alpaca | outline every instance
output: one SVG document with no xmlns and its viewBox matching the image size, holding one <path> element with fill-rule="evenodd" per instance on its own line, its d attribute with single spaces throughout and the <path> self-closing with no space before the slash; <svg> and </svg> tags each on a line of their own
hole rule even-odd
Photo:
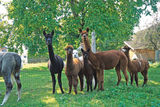
<svg viewBox="0 0 160 107">
<path fill-rule="evenodd" d="M 79 58 L 78 51 L 79 50 L 73 50 L 72 58 L 73 57 L 74 58 L 78 58 L 82 63 L 83 61 L 83 57 L 81 55 Z M 83 85 L 83 90 L 85 87 L 85 77 L 82 79 L 84 80 Z"/>
<path fill-rule="evenodd" d="M 3 100 L 1 105 L 4 105 L 7 101 L 10 95 L 11 91 L 13 87 L 13 82 L 12 84 L 13 80 L 12 82 L 13 79 L 16 80 L 17 85 L 18 97 L 17 101 L 19 101 L 21 97 L 21 87 L 22 87 L 20 79 L 20 74 L 21 62 L 21 58 L 17 53 L 11 52 L 7 52 L 5 53 L 0 53 L 0 77 L 3 77 L 5 82 L 6 88 L 6 93 Z M 12 75 L 12 79 L 11 77 Z"/>
<path fill-rule="evenodd" d="M 81 56 L 79 57 L 78 53 L 78 49 L 80 52 L 83 47 L 81 43 L 81 45 L 77 50 L 73 50 L 73 55 L 72 53 L 73 57 L 73 58 L 77 58 L 81 61 L 83 62 L 83 56 Z M 94 87 L 97 87 L 95 85 L 97 85 L 97 83 L 95 84 L 95 78 L 93 77 L 92 83 Z M 85 88 L 85 84 L 86 78 L 84 77 L 83 81 L 84 79 L 83 86 L 83 90 Z M 96 79 L 96 81 L 97 81 L 97 80 Z M 95 88 L 94 88 L 94 89 L 95 89 Z"/>
<path fill-rule="evenodd" d="M 72 45 L 68 45 L 65 49 L 67 53 L 67 60 L 65 69 L 65 73 L 67 77 L 69 84 L 69 93 L 71 93 L 72 87 L 73 84 L 75 94 L 77 94 L 78 77 L 77 79 L 78 75 L 79 76 L 80 82 L 80 87 L 82 92 L 83 88 L 83 63 L 77 58 L 73 58 L 72 53 L 73 55 L 73 47 Z"/>
<path fill-rule="evenodd" d="M 78 51 L 77 50 L 73 50 L 73 55 L 72 53 L 73 57 L 74 58 L 79 58 Z"/>
<path fill-rule="evenodd" d="M 84 51 L 82 48 L 81 50 L 83 55 L 83 59 L 84 63 L 83 61 L 84 65 L 84 71 L 83 72 L 86 78 L 87 82 L 87 91 L 89 91 L 89 86 L 91 91 L 92 91 L 92 83 L 93 77 L 94 75 L 95 81 L 95 85 L 94 89 L 96 89 L 97 83 L 96 71 L 92 66 L 90 62 L 88 60 L 88 54 L 90 50 Z"/>
<path fill-rule="evenodd" d="M 43 33 L 45 37 L 47 46 L 48 46 L 49 58 L 48 64 L 48 68 L 50 71 L 52 79 L 53 87 L 53 95 L 55 92 L 55 87 L 56 83 L 55 74 L 58 74 L 57 79 L 58 77 L 58 80 L 59 86 L 63 95 L 64 92 L 62 87 L 61 76 L 64 65 L 63 59 L 59 56 L 54 54 L 53 48 L 52 45 L 52 38 L 54 34 L 54 30 L 50 33 L 52 34 L 46 34 L 46 33 L 44 30 Z"/>
<path fill-rule="evenodd" d="M 140 73 L 142 74 L 144 78 L 144 82 L 142 86 L 143 86 L 147 83 L 148 77 L 148 73 L 149 65 L 148 61 L 145 60 L 141 60 L 137 59 L 131 61 L 129 54 L 129 50 L 132 49 L 127 46 L 124 46 L 122 49 L 123 53 L 124 52 L 128 59 L 128 70 L 130 74 L 131 80 L 131 86 L 133 82 L 133 78 L 135 77 L 136 84 L 138 87 L 138 72 L 142 72 Z"/>
<path fill-rule="evenodd" d="M 86 50 L 90 49 L 89 54 L 89 60 L 95 68 L 97 72 L 98 88 L 98 90 L 104 90 L 103 83 L 104 85 L 104 70 L 114 69 L 113 68 L 115 67 L 117 73 L 118 79 L 117 85 L 119 85 L 120 81 L 121 81 L 121 77 L 120 70 L 122 70 L 126 80 L 126 86 L 128 83 L 128 76 L 126 71 L 128 62 L 127 58 L 123 52 L 117 50 L 113 50 L 100 52 L 93 53 L 91 50 L 91 48 L 88 37 L 89 28 L 87 28 L 86 31 L 82 31 L 82 29 L 79 29 L 80 35 L 81 33 L 82 40 L 85 46 L 85 50 Z"/>
</svg>

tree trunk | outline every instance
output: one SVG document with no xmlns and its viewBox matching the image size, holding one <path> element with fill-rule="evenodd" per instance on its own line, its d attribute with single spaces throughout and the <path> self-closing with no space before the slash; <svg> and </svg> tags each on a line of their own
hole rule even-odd
<svg viewBox="0 0 160 107">
<path fill-rule="evenodd" d="M 91 47 L 94 54 L 96 51 L 96 41 L 95 32 L 94 30 L 91 34 L 92 37 L 91 42 Z"/>
</svg>

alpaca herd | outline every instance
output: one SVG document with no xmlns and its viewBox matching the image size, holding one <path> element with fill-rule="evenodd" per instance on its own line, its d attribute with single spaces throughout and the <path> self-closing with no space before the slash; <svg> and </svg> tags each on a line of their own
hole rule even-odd
<svg viewBox="0 0 160 107">
<path fill-rule="evenodd" d="M 78 56 L 72 54 L 74 53 L 78 54 L 78 52 L 74 50 L 73 46 L 71 45 L 66 46 L 65 51 L 66 49 L 66 64 L 64 65 L 63 59 L 59 56 L 54 54 L 54 51 L 52 45 L 52 40 L 54 33 L 54 31 L 47 35 L 45 31 L 43 31 L 43 34 L 45 38 L 47 47 L 48 47 L 49 59 L 48 64 L 48 68 L 50 72 L 52 80 L 53 88 L 52 92 L 55 93 L 55 89 L 56 81 L 55 74 L 58 74 L 57 79 L 58 77 L 58 82 L 62 95 L 64 92 L 62 86 L 62 82 L 61 80 L 62 72 L 65 65 L 65 74 L 68 80 L 69 89 L 69 93 L 71 93 L 73 85 L 74 89 L 75 94 L 77 94 L 78 78 L 79 76 L 80 84 L 80 90 L 83 91 L 84 80 L 84 76 L 86 79 L 87 87 L 87 91 L 92 91 L 92 83 L 93 77 L 95 80 L 95 84 L 94 88 L 95 90 L 98 84 L 98 90 L 104 90 L 104 70 L 107 70 L 115 68 L 117 75 L 118 79 L 117 84 L 118 86 L 121 80 L 121 72 L 119 71 L 122 71 L 126 81 L 126 85 L 128 85 L 128 80 L 127 69 L 129 73 L 131 80 L 131 86 L 133 82 L 133 78 L 135 78 L 136 85 L 138 86 L 138 71 L 139 73 L 140 71 L 144 78 L 143 86 L 147 83 L 148 77 L 148 73 L 149 65 L 148 61 L 136 59 L 137 60 L 131 60 L 129 56 L 129 52 L 130 48 L 126 46 L 125 46 L 120 50 L 114 50 L 99 52 L 94 53 L 92 52 L 88 36 L 89 30 L 89 28 L 85 29 L 87 30 L 82 31 L 82 29 L 79 29 L 80 34 L 84 45 L 84 50 L 82 47 L 81 51 L 82 55 L 82 59 L 78 58 Z M 4 77 L 6 88 L 6 93 L 1 105 L 3 105 L 7 101 L 13 86 L 13 84 L 11 81 L 11 76 L 12 74 L 15 79 L 17 84 L 18 94 L 18 100 L 16 101 L 19 101 L 21 94 L 20 70 L 21 64 L 21 59 L 19 55 L 15 53 L 7 52 L 9 53 L 0 53 L 0 76 Z"/>
</svg>

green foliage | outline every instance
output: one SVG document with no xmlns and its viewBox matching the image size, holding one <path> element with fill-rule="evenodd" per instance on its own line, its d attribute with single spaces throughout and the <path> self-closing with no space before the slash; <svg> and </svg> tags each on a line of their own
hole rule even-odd
<svg viewBox="0 0 160 107">
<path fill-rule="evenodd" d="M 55 40 L 53 44 L 54 50 L 63 55 L 64 51 L 59 52 L 66 44 L 70 44 L 77 48 L 81 42 L 81 38 L 78 31 L 79 28 L 86 29 L 84 28 L 88 27 L 92 30 L 89 32 L 96 31 L 97 45 L 97 49 L 99 50 L 118 49 L 123 43 L 123 41 L 129 39 L 131 34 L 133 33 L 133 27 L 139 23 L 140 14 L 149 11 L 146 11 L 147 6 L 151 6 L 152 10 L 156 11 L 156 4 L 158 0 L 151 1 L 137 0 L 138 1 L 132 0 L 14 0 L 8 7 L 10 20 L 11 19 L 15 20 L 12 27 L 12 35 L 10 35 L 10 42 L 7 43 L 11 49 L 15 45 L 21 48 L 22 44 L 28 47 L 30 54 L 38 56 L 38 54 L 47 54 L 45 42 L 44 38 L 42 34 L 43 30 L 50 32 L 54 29 L 56 33 Z M 57 40 L 61 35 L 63 36 L 62 41 L 65 43 L 58 44 L 62 40 Z M 145 8 L 141 8 L 142 4 Z M 8 39 L 6 36 L 4 40 Z"/>
<path fill-rule="evenodd" d="M 98 107 L 111 107 L 109 106 L 118 107 L 131 107 L 147 107 L 149 106 L 156 107 L 160 106 L 160 102 L 159 98 L 160 96 L 159 92 L 160 88 L 160 81 L 159 77 L 160 73 L 160 67 L 155 64 L 150 67 L 148 76 L 149 80 L 147 86 L 143 87 L 140 86 L 143 84 L 143 78 L 139 72 L 139 87 L 136 87 L 135 81 L 134 83 L 133 81 L 133 86 L 130 85 L 130 80 L 128 86 L 125 85 L 125 80 L 123 76 L 119 86 L 116 86 L 117 79 L 116 72 L 115 70 L 110 70 L 104 71 L 104 91 L 99 91 L 95 90 L 92 92 L 87 92 L 85 87 L 84 91 L 80 92 L 80 88 L 78 85 L 78 94 L 74 96 L 73 88 L 71 94 L 68 94 L 68 82 L 64 72 L 64 70 L 62 74 L 62 83 L 65 94 L 62 95 L 60 89 L 58 85 L 58 83 L 56 85 L 56 92 L 53 96 L 52 91 L 52 82 L 51 78 L 50 73 L 47 68 L 47 63 L 42 63 L 38 64 L 33 64 L 25 65 L 21 73 L 22 89 L 22 99 L 18 102 L 16 102 L 17 97 L 16 92 L 16 88 L 17 90 L 16 84 L 15 84 L 8 101 L 4 106 L 7 107 L 54 107 L 52 106 L 61 107 L 91 107 L 89 106 Z M 0 89 L 1 91 L 0 102 L 2 102 L 5 92 L 5 85 L 2 81 L 2 78 L 0 78 Z M 58 82 L 57 77 L 56 79 L 57 81 Z"/>
</svg>

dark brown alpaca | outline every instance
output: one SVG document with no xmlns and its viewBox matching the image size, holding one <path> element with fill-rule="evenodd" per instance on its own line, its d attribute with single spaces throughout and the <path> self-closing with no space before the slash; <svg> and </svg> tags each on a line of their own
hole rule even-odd
<svg viewBox="0 0 160 107">
<path fill-rule="evenodd" d="M 47 46 L 48 46 L 49 58 L 48 64 L 48 68 L 50 71 L 52 79 L 53 87 L 53 95 L 55 92 L 55 87 L 56 83 L 55 74 L 58 74 L 57 79 L 58 77 L 58 82 L 62 93 L 64 93 L 62 86 L 61 77 L 62 71 L 64 66 L 63 59 L 59 56 L 54 54 L 53 48 L 52 45 L 52 38 L 54 34 L 54 31 L 51 32 L 51 34 L 46 34 L 46 33 L 44 30 L 43 33 L 45 37 Z"/>
<path fill-rule="evenodd" d="M 65 73 L 67 77 L 69 84 L 69 93 L 71 93 L 72 87 L 73 84 L 75 94 L 77 94 L 78 77 L 79 75 L 80 83 L 81 92 L 83 89 L 83 63 L 77 58 L 73 58 L 72 53 L 73 55 L 73 47 L 72 45 L 68 45 L 65 49 L 67 53 L 67 60 L 66 64 Z"/>
<path fill-rule="evenodd" d="M 96 89 L 97 83 L 96 68 L 95 70 L 90 62 L 89 60 L 88 62 L 88 55 L 90 50 L 85 51 L 82 49 L 81 49 L 83 56 L 84 69 L 83 72 L 86 78 L 87 82 L 87 91 L 89 91 L 89 87 L 92 92 L 92 84 L 93 76 L 95 79 L 95 85 L 94 89 Z"/>
<path fill-rule="evenodd" d="M 141 72 L 142 76 L 143 74 L 144 80 L 143 86 L 147 83 L 148 77 L 148 73 L 149 65 L 148 61 L 144 60 L 140 60 L 138 59 L 130 61 L 132 60 L 130 60 L 129 51 L 131 48 L 127 47 L 129 46 L 124 46 L 122 49 L 123 53 L 124 52 L 128 59 L 128 70 L 130 74 L 131 80 L 131 85 L 133 82 L 133 78 L 135 77 L 136 84 L 138 87 L 138 72 Z"/>
<path fill-rule="evenodd" d="M 121 77 L 120 70 L 122 70 L 126 80 L 126 85 L 128 82 L 128 76 L 126 71 L 128 62 L 127 58 L 123 52 L 115 50 L 106 51 L 94 53 L 90 50 L 89 53 L 89 60 L 96 69 L 97 73 L 98 85 L 98 89 L 100 90 L 104 90 L 103 83 L 104 85 L 104 70 L 114 69 L 113 68 L 115 67 L 117 73 L 118 79 L 117 85 L 119 85 L 120 81 L 121 81 Z M 86 31 L 82 31 L 82 29 L 79 29 L 80 32 L 82 36 L 82 40 L 85 46 L 85 50 L 91 49 L 91 48 L 88 37 L 89 28 L 87 28 Z"/>
</svg>

